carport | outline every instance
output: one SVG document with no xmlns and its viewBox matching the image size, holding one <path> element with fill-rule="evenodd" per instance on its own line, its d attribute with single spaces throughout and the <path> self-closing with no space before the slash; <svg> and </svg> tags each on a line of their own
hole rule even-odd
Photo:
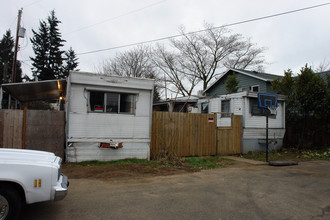
<svg viewBox="0 0 330 220">
<path fill-rule="evenodd" d="M 35 82 L 15 83 L 5 84 L 1 85 L 0 98 L 0 148 L 14 148 L 25 149 L 42 150 L 52 152 L 61 157 L 64 158 L 65 139 L 65 113 L 61 107 L 65 100 L 66 90 L 66 79 L 60 79 L 56 80 L 51 80 Z M 27 109 L 26 104 L 35 101 L 43 101 L 55 104 L 55 110 L 39 110 Z"/>
<path fill-rule="evenodd" d="M 66 89 L 66 79 L 59 79 L 55 80 L 49 80 L 33 82 L 20 83 L 16 83 L 2 84 L 0 94 L 0 109 L 6 108 L 10 109 L 12 108 L 17 109 L 18 107 L 22 109 L 22 104 L 24 105 L 25 102 L 36 101 L 40 100 L 50 102 L 60 102 L 65 99 Z M 5 106 L 4 99 L 4 94 L 7 93 L 8 97 L 7 106 Z M 14 99 L 15 103 L 11 100 Z"/>
</svg>

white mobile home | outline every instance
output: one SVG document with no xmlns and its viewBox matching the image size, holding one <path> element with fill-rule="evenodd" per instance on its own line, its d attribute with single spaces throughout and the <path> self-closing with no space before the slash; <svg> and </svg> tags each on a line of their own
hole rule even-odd
<svg viewBox="0 0 330 220">
<path fill-rule="evenodd" d="M 148 79 L 128 78 L 89 73 L 75 72 L 71 72 L 67 80 L 66 109 L 66 115 L 67 121 L 66 126 L 67 137 L 66 158 L 68 162 L 77 162 L 91 160 L 105 161 L 129 158 L 143 158 L 148 159 L 150 152 L 150 141 L 152 109 L 153 86 L 154 82 Z"/>
<path fill-rule="evenodd" d="M 218 113 L 218 121 L 217 123 L 218 127 L 222 127 L 231 126 L 231 114 L 242 116 L 242 126 L 243 130 L 242 141 L 242 153 L 247 153 L 250 151 L 265 150 L 266 140 L 266 118 L 258 107 L 258 93 L 254 92 L 245 91 L 243 92 L 219 96 L 212 98 L 208 98 L 200 99 L 198 103 L 200 113 Z M 269 117 L 269 149 L 277 149 L 283 145 L 283 140 L 285 132 L 285 96 L 278 95 L 277 99 L 278 101 L 277 115 Z"/>
</svg>

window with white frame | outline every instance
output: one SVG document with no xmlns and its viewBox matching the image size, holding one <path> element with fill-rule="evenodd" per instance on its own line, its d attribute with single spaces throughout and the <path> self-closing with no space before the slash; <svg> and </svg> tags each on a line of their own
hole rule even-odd
<svg viewBox="0 0 330 220">
<path fill-rule="evenodd" d="M 221 112 L 224 112 L 229 114 L 222 114 L 221 117 L 231 117 L 231 114 L 228 112 L 230 112 L 230 100 L 222 100 L 221 103 Z"/>
<path fill-rule="evenodd" d="M 135 112 L 135 108 L 136 94 L 120 93 L 112 92 L 90 91 L 89 92 L 89 111 L 94 112 L 107 113 L 128 114 L 134 114 Z"/>
<path fill-rule="evenodd" d="M 253 85 L 255 86 L 250 86 L 250 91 L 253 92 L 259 92 L 260 90 L 259 89 L 259 85 Z"/>
</svg>

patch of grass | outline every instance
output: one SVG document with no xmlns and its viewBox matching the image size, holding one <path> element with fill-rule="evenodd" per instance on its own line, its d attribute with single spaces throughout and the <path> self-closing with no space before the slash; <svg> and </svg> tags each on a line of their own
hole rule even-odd
<svg viewBox="0 0 330 220">
<path fill-rule="evenodd" d="M 284 148 L 279 151 L 275 152 L 269 152 L 268 157 L 269 160 L 298 160 L 302 161 L 307 160 L 330 160 L 330 148 L 324 151 L 310 150 L 287 149 Z M 261 161 L 265 161 L 266 159 L 266 153 L 264 152 L 250 152 L 247 154 L 243 155 L 244 158 L 256 160 Z"/>
<path fill-rule="evenodd" d="M 76 163 L 68 163 L 64 165 L 67 167 L 99 167 L 112 166 L 127 165 L 140 164 L 142 169 L 143 168 L 155 170 L 159 170 L 165 168 L 172 168 L 176 169 L 187 168 L 191 168 L 199 170 L 208 169 L 218 168 L 222 168 L 228 165 L 234 164 L 234 161 L 216 156 L 210 156 L 208 157 L 197 157 L 179 158 L 179 157 L 168 159 L 170 158 L 165 158 L 156 160 L 136 159 L 128 159 L 112 161 L 88 161 Z"/>
<path fill-rule="evenodd" d="M 229 163 L 227 162 L 233 163 L 231 160 L 223 158 L 216 156 L 212 157 L 195 157 L 185 158 L 185 160 L 184 160 L 187 165 L 194 168 L 203 169 L 224 168 L 222 167 L 224 167 Z"/>
<path fill-rule="evenodd" d="M 152 162 L 146 159 L 139 159 L 133 158 L 131 159 L 126 159 L 111 161 L 87 161 L 76 163 L 68 163 L 69 166 L 91 166 L 96 167 L 105 166 L 116 165 L 133 164 L 150 163 Z"/>
</svg>

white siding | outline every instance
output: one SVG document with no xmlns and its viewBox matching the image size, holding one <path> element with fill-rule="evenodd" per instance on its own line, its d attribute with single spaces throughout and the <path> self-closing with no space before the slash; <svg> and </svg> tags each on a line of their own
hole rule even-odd
<svg viewBox="0 0 330 220">
<path fill-rule="evenodd" d="M 217 124 L 218 127 L 230 127 L 231 125 L 231 121 L 232 123 L 231 117 L 222 117 L 220 116 L 219 118 L 219 113 L 217 119 L 218 119 Z"/>
<path fill-rule="evenodd" d="M 266 137 L 266 129 L 264 128 L 244 128 L 243 131 L 243 139 L 265 139 Z M 273 138 L 279 139 L 284 139 L 285 129 L 269 129 L 268 132 L 269 139 L 275 139 Z"/>
<path fill-rule="evenodd" d="M 123 77 L 117 76 L 107 76 L 102 74 L 98 74 L 79 72 L 74 72 L 74 71 L 70 73 L 71 81 L 71 83 L 76 84 L 86 84 L 93 85 L 98 87 L 100 86 L 104 86 L 114 88 L 130 89 L 132 88 L 146 90 L 152 90 L 153 84 L 153 80 L 148 79 L 130 78 Z"/>
<path fill-rule="evenodd" d="M 70 124 L 68 137 L 70 142 L 70 139 L 81 139 L 98 138 L 102 139 L 106 138 L 110 139 L 117 138 L 150 138 L 149 117 L 139 117 L 131 115 L 108 114 L 106 113 L 92 113 L 84 114 L 74 113 L 70 113 Z"/>
<path fill-rule="evenodd" d="M 112 160 L 128 158 L 149 158 L 149 153 L 151 118 L 151 104 L 152 97 L 153 81 L 147 80 L 108 77 L 92 74 L 84 74 L 73 73 L 71 80 L 70 90 L 68 93 L 71 97 L 67 97 L 68 107 L 67 122 L 68 120 L 68 128 L 67 141 L 68 139 L 67 158 L 69 162 L 77 162 L 87 160 Z M 110 92 L 127 93 L 136 94 L 136 105 L 135 114 L 122 114 L 104 113 L 88 112 L 89 94 L 91 90 Z M 123 142 L 123 148 L 119 149 L 102 149 L 98 147 L 101 142 L 110 142 L 110 140 L 117 142 Z"/>
<path fill-rule="evenodd" d="M 134 158 L 144 159 L 149 158 L 150 152 L 149 147 L 149 143 L 143 143 L 135 142 L 131 143 L 123 142 L 123 148 L 115 149 L 99 148 L 99 143 L 93 142 L 85 142 L 81 143 L 77 142 L 79 143 L 74 143 L 68 147 L 67 152 L 68 162 L 76 162 L 96 160 L 102 161 L 119 160 L 119 159 Z"/>
<path fill-rule="evenodd" d="M 219 98 L 213 98 L 215 99 L 210 99 L 209 104 L 209 113 L 221 112 L 221 102 Z"/>
<path fill-rule="evenodd" d="M 233 106 L 232 110 L 233 109 L 234 116 L 235 115 L 242 115 L 243 113 L 243 98 L 241 97 L 239 98 L 233 98 L 232 100 Z"/>
<path fill-rule="evenodd" d="M 245 111 L 244 125 L 245 128 L 265 128 L 266 126 L 266 117 L 264 116 L 252 116 L 250 110 L 250 102 L 248 98 L 247 97 L 245 98 L 246 102 L 246 107 L 244 111 Z M 284 109 L 283 102 L 278 102 L 278 106 L 276 118 L 269 117 L 269 128 L 284 128 L 284 124 L 283 120 L 284 116 Z"/>
</svg>

